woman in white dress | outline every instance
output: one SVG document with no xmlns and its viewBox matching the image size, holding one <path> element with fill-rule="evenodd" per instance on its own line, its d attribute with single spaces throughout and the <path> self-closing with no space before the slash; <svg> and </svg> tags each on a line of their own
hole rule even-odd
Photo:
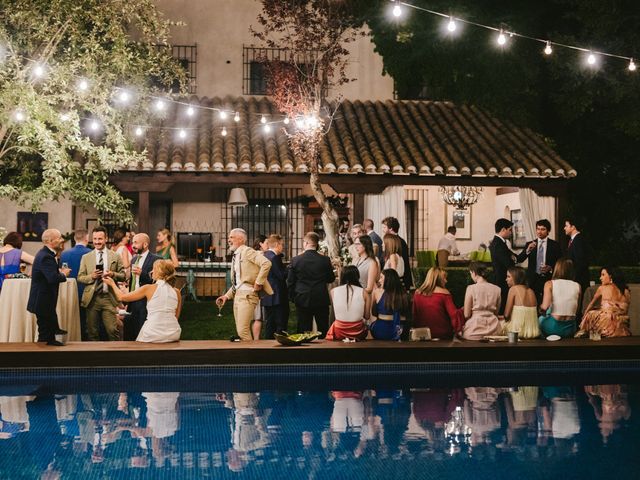
<svg viewBox="0 0 640 480">
<path fill-rule="evenodd" d="M 141 329 L 136 341 L 152 343 L 164 343 L 177 341 L 180 339 L 181 329 L 177 319 L 181 310 L 181 298 L 179 290 L 172 287 L 168 282 L 175 277 L 175 268 L 170 260 L 159 260 L 154 263 L 151 277 L 156 282 L 143 286 L 132 292 L 123 293 L 112 279 L 108 277 L 102 280 L 112 288 L 118 300 L 122 302 L 130 302 L 147 298 L 147 318 Z"/>
</svg>

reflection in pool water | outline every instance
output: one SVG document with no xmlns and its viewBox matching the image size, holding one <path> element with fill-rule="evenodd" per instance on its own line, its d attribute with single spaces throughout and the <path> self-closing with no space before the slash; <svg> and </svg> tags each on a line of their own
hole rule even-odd
<svg viewBox="0 0 640 480">
<path fill-rule="evenodd" d="M 617 473 L 627 479 L 638 466 L 636 450 L 640 437 L 637 423 L 633 422 L 629 394 L 639 391 L 632 385 L 593 385 L 577 387 L 550 387 L 524 386 L 508 388 L 485 387 L 307 392 L 297 391 L 228 392 L 224 393 L 130 392 L 11 396 L 0 396 L 0 478 L 93 478 L 142 476 L 146 478 L 235 477 L 237 473 L 247 478 L 390 478 L 401 475 L 407 478 L 458 477 L 505 478 L 518 475 L 524 478 L 578 477 Z"/>
</svg>

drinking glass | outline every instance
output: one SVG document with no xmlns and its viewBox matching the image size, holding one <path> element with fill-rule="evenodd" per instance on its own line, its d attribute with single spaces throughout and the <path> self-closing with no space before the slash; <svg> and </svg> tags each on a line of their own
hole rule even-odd
<svg viewBox="0 0 640 480">
<path fill-rule="evenodd" d="M 20 263 L 19 268 L 21 273 L 24 274 L 26 271 L 27 267 L 26 263 Z"/>
</svg>

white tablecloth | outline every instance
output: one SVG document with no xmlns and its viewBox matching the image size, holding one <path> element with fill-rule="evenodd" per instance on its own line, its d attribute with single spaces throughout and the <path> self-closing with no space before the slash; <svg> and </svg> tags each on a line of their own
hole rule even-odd
<svg viewBox="0 0 640 480">
<path fill-rule="evenodd" d="M 27 306 L 31 282 L 31 279 L 5 279 L 0 294 L 0 342 L 37 342 L 37 322 L 35 316 L 27 311 Z M 68 332 L 68 341 L 80 341 L 80 315 L 76 279 L 67 279 L 67 282 L 60 284 L 58 301 L 56 309 L 60 327 Z"/>
</svg>

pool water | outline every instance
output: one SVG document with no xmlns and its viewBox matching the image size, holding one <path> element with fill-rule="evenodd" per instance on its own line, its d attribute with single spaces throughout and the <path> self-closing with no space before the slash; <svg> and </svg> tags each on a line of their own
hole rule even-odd
<svg viewBox="0 0 640 480">
<path fill-rule="evenodd" d="M 221 478 L 352 479 L 464 478 L 585 479 L 609 476 L 617 479 L 640 478 L 640 422 L 640 383 L 557 384 L 541 381 L 537 386 L 476 378 L 475 387 L 454 381 L 450 387 L 424 377 L 379 380 L 375 375 L 354 380 L 354 389 L 334 389 L 334 382 L 317 379 L 274 379 L 272 389 L 263 378 L 256 389 L 246 388 L 253 380 L 221 382 L 201 374 L 191 378 L 187 372 L 164 381 L 154 377 L 129 378 L 115 373 L 94 373 L 87 375 L 0 380 L 0 479 L 63 478 L 101 479 L 132 478 Z M 219 388 L 227 382 L 231 389 Z M 170 391 L 174 384 L 181 391 Z"/>
</svg>

